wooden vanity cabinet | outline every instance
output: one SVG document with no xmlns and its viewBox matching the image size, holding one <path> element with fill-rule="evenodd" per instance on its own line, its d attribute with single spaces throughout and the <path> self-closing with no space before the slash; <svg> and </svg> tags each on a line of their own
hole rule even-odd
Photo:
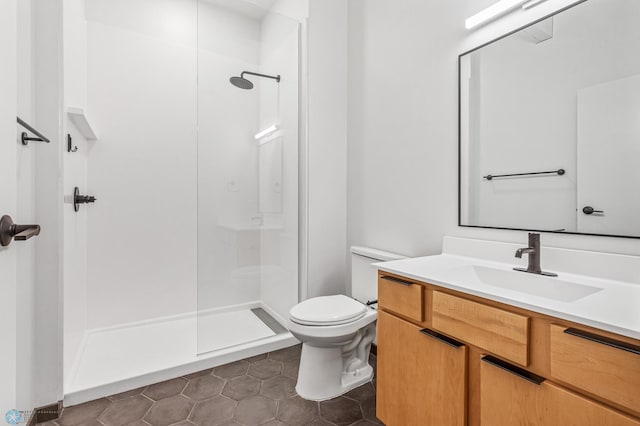
<svg viewBox="0 0 640 426">
<path fill-rule="evenodd" d="M 465 294 L 393 274 L 381 272 L 379 280 L 377 415 L 388 426 L 447 426 L 451 425 L 488 426 L 640 426 L 640 341 L 504 304 Z"/>
<path fill-rule="evenodd" d="M 409 322 L 380 310 L 378 320 L 377 416 L 387 425 L 410 426 L 440 425 L 462 426 L 466 424 L 466 378 L 467 348 L 461 343 L 428 329 L 424 329 Z"/>
<path fill-rule="evenodd" d="M 539 376 L 529 373 L 518 367 L 490 357 L 482 357 L 480 370 L 481 418 L 480 424 L 484 426 L 514 425 L 560 426 L 639 426 L 640 422 L 618 412 L 613 409 L 550 382 Z"/>
</svg>

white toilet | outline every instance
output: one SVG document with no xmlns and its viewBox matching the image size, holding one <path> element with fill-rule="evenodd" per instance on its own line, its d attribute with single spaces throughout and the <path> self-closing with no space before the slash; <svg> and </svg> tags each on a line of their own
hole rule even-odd
<svg viewBox="0 0 640 426">
<path fill-rule="evenodd" d="M 303 343 L 296 391 L 302 398 L 319 401 L 336 397 L 371 380 L 373 376 L 373 369 L 368 363 L 370 348 L 376 336 L 377 304 L 366 305 L 377 300 L 377 269 L 371 265 L 378 262 L 403 259 L 404 256 L 363 247 L 351 247 L 352 266 L 351 273 L 353 298 L 343 295 L 317 297 L 306 300 L 291 308 L 288 323 L 289 331 Z"/>
</svg>

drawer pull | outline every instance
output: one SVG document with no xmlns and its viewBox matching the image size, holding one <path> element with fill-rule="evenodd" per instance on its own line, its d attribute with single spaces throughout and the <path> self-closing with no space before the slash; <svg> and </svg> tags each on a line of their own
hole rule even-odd
<svg viewBox="0 0 640 426">
<path fill-rule="evenodd" d="M 487 356 L 482 357 L 482 361 L 486 362 L 494 366 L 504 370 L 522 378 L 534 384 L 539 385 L 546 380 L 544 377 L 539 376 L 524 369 L 510 364 L 497 358 L 490 355 L 485 355 Z"/>
<path fill-rule="evenodd" d="M 388 276 L 390 275 L 380 275 L 380 279 L 381 278 L 388 281 L 392 281 L 399 284 L 405 285 L 408 287 L 414 285 L 412 284 L 415 284 L 410 281 L 406 281 L 399 278 L 393 277 Z"/>
<path fill-rule="evenodd" d="M 423 329 L 419 332 L 436 339 L 446 344 L 455 348 L 459 348 L 465 345 L 464 344 L 456 340 L 444 335 L 429 329 Z"/>
<path fill-rule="evenodd" d="M 633 353 L 633 354 L 640 355 L 640 346 L 635 345 L 617 340 L 574 328 L 568 328 L 564 330 L 564 333 L 580 338 L 622 350 Z"/>
<path fill-rule="evenodd" d="M 391 276 L 381 275 L 381 278 L 387 280 L 387 281 L 391 281 L 405 286 L 409 286 L 414 285 L 414 283 L 409 281 L 403 280 L 399 278 L 393 277 Z"/>
</svg>

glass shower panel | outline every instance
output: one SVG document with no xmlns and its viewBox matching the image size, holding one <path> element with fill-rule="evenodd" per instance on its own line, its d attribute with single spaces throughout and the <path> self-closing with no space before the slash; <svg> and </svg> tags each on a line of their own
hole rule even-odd
<svg viewBox="0 0 640 426">
<path fill-rule="evenodd" d="M 289 309 L 298 301 L 298 75 L 299 23 L 248 2 L 236 0 L 199 0 L 198 5 L 198 354 L 275 338 L 285 332 L 285 319 Z M 243 77 L 236 86 L 231 84 L 231 77 Z"/>
</svg>

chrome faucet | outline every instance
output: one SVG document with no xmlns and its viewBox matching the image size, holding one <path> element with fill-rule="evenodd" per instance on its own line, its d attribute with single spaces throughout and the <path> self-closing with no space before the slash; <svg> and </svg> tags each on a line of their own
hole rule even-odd
<svg viewBox="0 0 640 426">
<path fill-rule="evenodd" d="M 522 254 L 528 254 L 528 268 L 513 268 L 514 270 L 524 272 L 548 276 L 556 276 L 558 274 L 542 271 L 540 264 L 540 234 L 536 233 L 529 233 L 528 243 L 528 247 L 516 249 L 515 258 L 522 258 Z"/>
</svg>

